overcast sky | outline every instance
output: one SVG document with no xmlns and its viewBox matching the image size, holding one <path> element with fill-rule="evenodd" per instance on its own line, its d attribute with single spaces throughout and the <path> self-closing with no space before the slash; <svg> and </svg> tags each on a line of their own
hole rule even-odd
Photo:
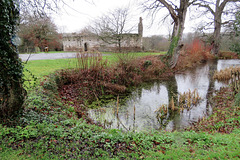
<svg viewBox="0 0 240 160">
<path fill-rule="evenodd" d="M 147 13 L 142 13 L 142 8 L 140 5 L 141 1 L 145 0 L 88 0 L 88 2 L 81 0 L 65 0 L 66 4 L 58 14 L 53 14 L 52 16 L 55 22 L 58 27 L 60 32 L 77 32 L 79 31 L 91 23 L 95 19 L 103 14 L 107 13 L 108 11 L 118 7 L 123 7 L 130 6 L 131 18 L 133 24 L 137 24 L 140 16 L 143 18 L 143 26 L 144 24 L 143 36 L 158 35 L 168 35 L 170 22 L 166 22 L 165 25 L 160 25 L 158 20 L 161 18 L 157 18 L 151 26 L 151 16 L 147 16 Z M 193 31 L 192 24 L 188 19 L 186 22 L 185 29 L 185 33 Z M 164 14 L 168 14 L 167 10 Z"/>
</svg>

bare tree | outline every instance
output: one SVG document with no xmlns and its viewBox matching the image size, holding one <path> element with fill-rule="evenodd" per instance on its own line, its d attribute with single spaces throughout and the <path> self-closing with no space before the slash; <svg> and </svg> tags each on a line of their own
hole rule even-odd
<svg viewBox="0 0 240 160">
<path fill-rule="evenodd" d="M 171 57 L 171 59 L 170 64 L 173 69 L 177 63 L 180 49 L 184 46 L 181 43 L 184 27 L 186 16 L 187 11 L 189 6 L 194 2 L 197 0 L 182 0 L 178 1 L 170 0 L 148 0 L 143 4 L 145 9 L 150 11 L 150 12 L 153 16 L 161 10 L 166 8 L 173 21 L 173 25 L 174 24 L 172 33 L 171 38 L 171 43 L 167 54 Z"/>
<path fill-rule="evenodd" d="M 216 1 L 210 0 L 199 0 L 193 5 L 196 5 L 204 9 L 203 13 L 205 14 L 209 14 L 210 13 L 213 17 L 213 21 L 210 23 L 214 25 L 214 29 L 213 36 L 211 44 L 212 44 L 212 50 L 211 52 L 216 55 L 219 53 L 220 47 L 220 35 L 222 26 L 230 22 L 229 20 L 223 22 L 223 15 L 227 15 L 229 18 L 229 14 L 235 13 L 234 12 L 234 10 L 238 8 L 237 2 L 240 2 L 240 0 L 214 0 Z M 226 7 L 229 6 L 229 8 Z"/>
<path fill-rule="evenodd" d="M 102 16 L 93 22 L 93 26 L 91 26 L 91 30 L 95 33 L 96 33 L 98 37 L 106 43 L 110 44 L 114 44 L 118 46 L 119 53 L 120 52 L 121 52 L 123 37 L 124 39 L 124 34 L 129 33 L 133 30 L 133 27 L 128 27 L 130 21 L 129 12 L 129 8 L 125 7 L 126 8 L 117 8 L 112 11 L 110 11 L 106 14 Z"/>
</svg>

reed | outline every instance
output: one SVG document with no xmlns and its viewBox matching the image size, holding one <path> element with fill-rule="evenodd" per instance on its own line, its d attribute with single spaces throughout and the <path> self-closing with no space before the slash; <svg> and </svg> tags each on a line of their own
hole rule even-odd
<svg viewBox="0 0 240 160">
<path fill-rule="evenodd" d="M 193 106 L 195 106 L 200 103 L 201 99 L 202 99 L 199 95 L 199 94 L 195 88 L 194 91 L 191 92 L 190 90 L 187 92 L 182 93 L 182 95 L 180 92 L 179 99 L 179 107 L 182 112 L 185 109 L 189 110 L 192 109 Z"/>
<path fill-rule="evenodd" d="M 117 97 L 117 116 L 118 118 L 119 105 L 119 94 Z"/>
<path fill-rule="evenodd" d="M 97 68 L 102 68 L 106 66 L 107 64 L 107 60 L 103 61 L 102 58 L 102 54 L 98 52 L 90 53 L 92 52 L 81 52 L 79 53 L 78 53 L 76 57 L 77 59 L 77 68 L 78 68 L 82 70 L 87 70 Z"/>
<path fill-rule="evenodd" d="M 172 97 L 170 102 L 168 106 L 170 110 L 171 109 L 173 112 L 175 110 L 175 106 L 173 97 Z"/>
<path fill-rule="evenodd" d="M 168 106 L 165 104 L 162 105 L 157 109 L 153 112 L 157 113 L 157 118 L 159 119 L 163 119 L 167 117 L 168 111 Z"/>
<path fill-rule="evenodd" d="M 240 67 L 230 67 L 223 69 L 219 71 L 215 71 L 213 78 L 219 81 L 226 82 L 228 83 L 230 79 L 231 79 L 233 78 L 232 73 L 240 72 Z"/>
</svg>

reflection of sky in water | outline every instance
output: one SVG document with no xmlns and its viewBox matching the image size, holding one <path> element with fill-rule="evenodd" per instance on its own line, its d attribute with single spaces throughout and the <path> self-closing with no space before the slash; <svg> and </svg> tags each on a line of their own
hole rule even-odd
<svg viewBox="0 0 240 160">
<path fill-rule="evenodd" d="M 240 66 L 240 60 L 218 60 L 217 69 L 219 71 L 228 67 L 233 66 Z"/>
<path fill-rule="evenodd" d="M 218 71 L 222 70 L 231 66 L 240 66 L 240 60 L 218 60 L 217 68 L 217 72 Z M 221 82 L 215 81 L 214 83 L 214 87 L 217 91 L 218 90 L 222 87 L 227 86 L 227 84 Z"/>
<path fill-rule="evenodd" d="M 209 71 L 209 67 L 208 65 L 204 65 L 199 67 L 195 70 L 187 71 L 183 74 L 177 74 L 175 77 L 177 82 L 178 92 L 179 93 L 189 92 L 187 91 L 191 90 L 192 93 L 195 89 L 198 91 L 200 97 L 205 99 L 200 103 L 200 104 L 195 107 L 194 107 L 189 111 L 184 111 L 184 112 L 180 114 L 180 117 L 176 117 L 171 121 L 170 126 L 167 126 L 167 129 L 171 130 L 172 128 L 177 129 L 181 129 L 189 125 L 189 122 L 193 122 L 196 121 L 203 116 L 206 115 L 206 110 L 207 102 L 205 98 L 206 96 L 207 98 L 207 93 L 209 86 L 209 80 L 208 75 Z"/>
<path fill-rule="evenodd" d="M 117 119 L 116 112 L 116 105 L 110 105 L 102 112 L 95 110 L 90 110 L 89 113 L 90 117 L 103 123 L 107 121 L 111 123 L 111 128 L 133 129 L 134 128 L 137 130 L 151 130 L 152 128 L 157 129 L 161 129 L 161 122 L 157 120 L 155 111 L 163 104 L 168 104 L 169 99 L 167 87 L 169 86 L 168 82 L 159 83 L 155 82 L 155 83 L 137 89 L 131 94 L 130 98 L 126 101 L 125 105 L 119 107 L 119 120 Z M 214 69 L 220 70 L 232 65 L 240 65 L 240 60 L 219 60 L 217 66 L 211 66 L 207 64 L 199 66 L 198 68 L 193 70 L 189 70 L 182 74 L 175 75 L 177 89 L 178 93 L 182 93 L 191 90 L 197 89 L 198 93 L 203 99 L 199 105 L 194 107 L 190 111 L 186 111 L 176 114 L 172 119 L 162 121 L 166 124 L 166 130 L 181 129 L 187 126 L 192 122 L 196 122 L 200 118 L 206 115 L 208 111 L 207 100 L 207 96 L 209 89 L 209 87 L 217 89 L 224 85 L 218 82 L 214 82 L 212 87 L 210 85 L 209 74 L 214 72 L 210 71 Z M 134 105 L 135 107 L 135 118 L 134 115 Z"/>
</svg>

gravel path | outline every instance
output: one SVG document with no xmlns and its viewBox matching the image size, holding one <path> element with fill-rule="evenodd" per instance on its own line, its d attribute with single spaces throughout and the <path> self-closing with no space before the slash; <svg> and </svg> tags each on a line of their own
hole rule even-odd
<svg viewBox="0 0 240 160">
<path fill-rule="evenodd" d="M 72 58 L 76 58 L 76 54 L 78 53 L 75 52 L 66 52 L 62 53 L 46 53 L 30 54 L 19 54 L 19 56 L 22 60 L 23 61 L 30 60 L 28 61 L 33 60 L 37 60 L 52 59 L 63 59 Z M 102 56 L 106 56 L 106 54 L 102 54 Z"/>
<path fill-rule="evenodd" d="M 19 57 L 23 60 L 21 61 L 26 61 L 27 59 L 30 60 L 37 60 L 52 59 L 62 59 L 71 58 L 75 58 L 77 53 L 73 52 L 66 52 L 64 53 L 47 53 L 31 54 L 19 54 Z"/>
</svg>

